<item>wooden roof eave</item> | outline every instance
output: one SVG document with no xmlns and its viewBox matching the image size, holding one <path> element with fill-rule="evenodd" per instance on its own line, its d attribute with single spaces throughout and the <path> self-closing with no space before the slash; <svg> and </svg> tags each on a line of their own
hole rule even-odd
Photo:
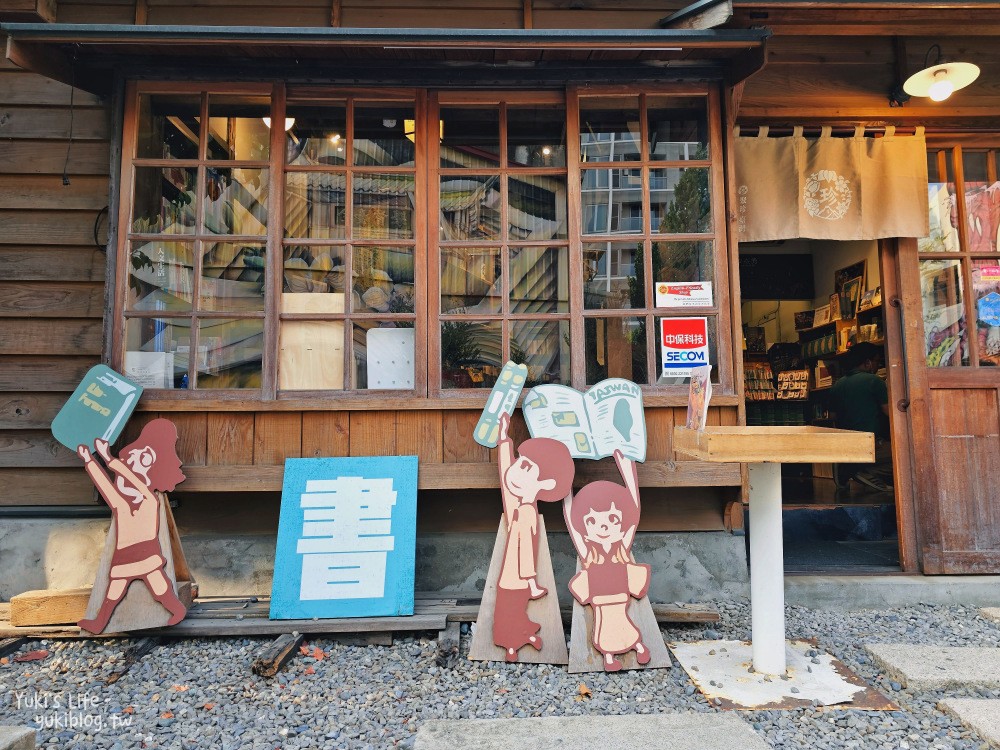
<svg viewBox="0 0 1000 750">
<path fill-rule="evenodd" d="M 98 94 L 107 93 L 112 80 L 107 71 L 128 63 L 130 74 L 137 58 L 156 62 L 156 68 L 193 68 L 197 60 L 256 62 L 262 74 L 332 50 L 390 63 L 417 54 L 429 64 L 446 65 L 449 55 L 462 50 L 483 64 L 495 67 L 499 54 L 523 55 L 524 51 L 544 54 L 545 62 L 581 65 L 580 56 L 600 51 L 634 55 L 633 64 L 667 68 L 675 65 L 683 76 L 685 69 L 705 70 L 732 83 L 752 73 L 763 58 L 763 48 L 769 33 L 767 29 L 689 30 L 659 29 L 611 30 L 415 29 L 153 26 L 78 24 L 0 24 L 0 31 L 7 34 L 7 57 L 18 66 Z"/>
</svg>

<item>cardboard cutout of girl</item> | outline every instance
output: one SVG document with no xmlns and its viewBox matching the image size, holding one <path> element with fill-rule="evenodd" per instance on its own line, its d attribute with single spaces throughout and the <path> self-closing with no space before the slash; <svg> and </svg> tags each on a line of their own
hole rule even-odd
<svg viewBox="0 0 1000 750">
<path fill-rule="evenodd" d="M 187 610 L 178 598 L 164 569 L 166 562 L 159 540 L 160 503 L 164 501 L 158 493 L 171 491 L 186 477 L 180 470 L 181 462 L 176 453 L 177 429 L 168 419 L 155 419 L 147 424 L 136 441 L 124 447 L 119 454 L 124 460 L 111 455 L 108 442 L 97 438 L 94 443 L 97 452 L 114 475 L 114 481 L 85 445 L 80 445 L 77 450 L 93 483 L 112 511 L 116 530 L 115 550 L 112 557 L 106 596 L 95 619 L 83 619 L 77 624 L 83 629 L 96 634 L 101 633 L 108 624 L 117 605 L 124 597 L 132 581 L 142 580 L 153 595 L 171 614 L 168 625 L 178 624 L 184 617 Z"/>
<path fill-rule="evenodd" d="M 570 580 L 569 589 L 579 604 L 592 606 L 594 615 L 593 645 L 604 657 L 603 663 L 605 671 L 613 672 L 622 669 L 622 663 L 616 656 L 635 650 L 637 662 L 642 665 L 649 663 L 651 655 L 628 611 L 631 598 L 640 599 L 646 595 L 650 581 L 650 565 L 636 563 L 630 551 L 640 517 L 640 502 L 636 464 L 616 449 L 614 457 L 626 486 L 607 481 L 595 481 L 585 486 L 574 496 L 566 498 L 564 505 L 565 520 L 583 568 Z"/>
<path fill-rule="evenodd" d="M 504 649 L 506 661 L 516 661 L 519 648 L 529 645 L 540 651 L 543 639 L 537 634 L 541 626 L 528 617 L 527 608 L 529 601 L 543 597 L 549 592 L 537 583 L 538 541 L 538 520 L 537 501 L 558 501 L 566 497 L 571 491 L 575 468 L 568 448 L 558 441 L 547 438 L 531 438 L 521 443 L 515 458 L 513 442 L 508 435 L 510 416 L 504 413 L 499 420 L 498 462 L 505 521 L 508 534 L 497 588 L 493 630 L 494 643 Z"/>
</svg>

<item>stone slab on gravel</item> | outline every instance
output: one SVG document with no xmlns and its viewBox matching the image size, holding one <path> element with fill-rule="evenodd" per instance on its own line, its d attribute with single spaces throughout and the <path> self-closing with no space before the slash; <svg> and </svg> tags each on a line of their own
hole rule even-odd
<svg viewBox="0 0 1000 750">
<path fill-rule="evenodd" d="M 939 705 L 942 710 L 955 716 L 965 726 L 977 732 L 980 736 L 994 747 L 1000 748 L 1000 699 L 966 699 L 950 698 L 942 701 Z"/>
<path fill-rule="evenodd" d="M 980 609 L 981 614 L 988 619 L 998 622 L 1000 622 L 1000 607 L 991 607 L 987 608 Z"/>
<path fill-rule="evenodd" d="M 486 720 L 438 720 L 425 722 L 417 732 L 414 750 L 508 750 L 512 748 L 600 748 L 604 750 L 687 750 L 692 747 L 701 750 L 768 750 L 768 745 L 754 731 L 749 724 L 733 714 L 706 713 L 668 715 L 559 717 Z"/>
<path fill-rule="evenodd" d="M 35 730 L 27 727 L 0 726 L 0 750 L 34 750 L 36 746 L 35 739 Z"/>
<path fill-rule="evenodd" d="M 879 667 L 894 679 L 913 690 L 939 690 L 960 687 L 1000 688 L 1000 648 L 952 647 L 894 644 L 867 644 L 866 649 Z"/>
</svg>

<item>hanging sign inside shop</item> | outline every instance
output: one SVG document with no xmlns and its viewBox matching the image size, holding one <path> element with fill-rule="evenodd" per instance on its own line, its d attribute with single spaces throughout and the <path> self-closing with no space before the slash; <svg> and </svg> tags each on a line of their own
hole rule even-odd
<svg viewBox="0 0 1000 750">
<path fill-rule="evenodd" d="M 709 364 L 708 321 L 707 317 L 687 317 L 683 318 L 660 318 L 660 328 L 662 359 L 661 364 L 663 377 L 684 377 L 689 376 L 693 368 Z"/>
<path fill-rule="evenodd" d="M 414 599 L 415 541 L 418 460 L 416 456 L 390 457 L 298 458 L 286 459 L 275 561 L 270 614 L 271 619 L 297 619 L 413 615 Z"/>
<path fill-rule="evenodd" d="M 96 439 L 113 444 L 121 434 L 141 395 L 142 387 L 104 365 L 96 365 L 88 371 L 70 398 L 54 418 L 51 426 L 52 434 L 61 444 L 74 451 L 82 444 L 92 450 L 96 449 Z"/>
<path fill-rule="evenodd" d="M 1000 326 L 1000 295 L 996 292 L 991 292 L 978 300 L 978 318 L 980 322 L 990 326 Z"/>
<path fill-rule="evenodd" d="M 665 308 L 710 307 L 713 303 L 712 282 L 656 282 L 655 287 L 655 306 Z"/>
</svg>

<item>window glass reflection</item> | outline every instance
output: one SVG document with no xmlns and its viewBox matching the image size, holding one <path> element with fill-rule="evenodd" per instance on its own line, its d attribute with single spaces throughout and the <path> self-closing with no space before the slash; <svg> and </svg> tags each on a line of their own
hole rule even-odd
<svg viewBox="0 0 1000 750">
<path fill-rule="evenodd" d="M 261 375 L 264 321 L 260 319 L 200 319 L 197 357 L 195 361 L 198 374 L 198 389 L 259 389 L 261 385 Z"/>
<path fill-rule="evenodd" d="M 501 283 L 502 271 L 500 248 L 441 248 L 441 314 L 483 314 L 500 312 L 502 297 Z"/>
<path fill-rule="evenodd" d="M 554 176 L 509 176 L 508 181 L 508 238 L 512 240 L 535 240 L 560 239 L 567 237 L 566 179 L 564 175 Z"/>
<path fill-rule="evenodd" d="M 355 104 L 353 142 L 353 163 L 357 166 L 412 166 L 415 158 L 415 128 L 414 109 L 412 104 L 359 102 Z"/>
<path fill-rule="evenodd" d="M 207 159 L 214 160 L 265 161 L 269 158 L 270 129 L 270 102 L 267 96 L 251 97 L 209 94 L 209 119 Z"/>
<path fill-rule="evenodd" d="M 442 389 L 465 388 L 493 388 L 504 361 L 502 354 L 502 325 L 500 321 L 451 321 L 442 323 L 440 331 L 442 384 Z"/>
<path fill-rule="evenodd" d="M 495 240 L 500 238 L 501 223 L 500 206 L 500 175 L 442 175 L 440 185 L 440 239 L 445 240 Z"/>
<path fill-rule="evenodd" d="M 599 169 L 583 171 L 581 175 L 581 191 L 583 234 L 642 233 L 643 215 L 644 205 L 641 174 L 640 169 Z"/>
<path fill-rule="evenodd" d="M 444 168 L 456 168 L 487 169 L 500 164 L 499 109 L 494 105 L 479 107 L 441 107 L 440 166 Z"/>
<path fill-rule="evenodd" d="M 222 168 L 208 167 L 206 171 L 206 179 L 204 205 L 204 232 L 213 234 L 261 236 L 266 235 L 268 209 L 269 173 L 268 169 Z"/>
<path fill-rule="evenodd" d="M 650 159 L 656 161 L 672 161 L 703 160 L 709 158 L 709 143 L 706 101 L 705 97 L 672 97 L 648 97 L 647 102 L 647 117 Z"/>
<path fill-rule="evenodd" d="M 342 103 L 332 103 L 322 106 L 310 106 L 289 104 L 286 115 L 294 121 L 294 125 L 286 132 L 286 163 L 295 166 L 330 165 L 342 165 L 346 163 L 347 128 L 346 123 L 346 105 Z"/>
<path fill-rule="evenodd" d="M 525 388 L 550 383 L 571 384 L 570 362 L 569 321 L 563 320 L 546 321 L 542 320 L 516 320 L 511 323 L 510 348 L 510 359 L 517 363 L 526 365 L 528 370 Z"/>
<path fill-rule="evenodd" d="M 645 307 L 645 291 L 637 275 L 642 273 L 642 241 L 634 242 L 617 242 L 585 243 L 583 251 L 584 295 L 584 309 L 628 309 Z"/>
<path fill-rule="evenodd" d="M 640 117 L 637 97 L 610 97 L 606 98 L 585 98 L 580 101 L 580 145 L 582 162 L 637 161 L 641 158 L 640 141 Z"/>
<path fill-rule="evenodd" d="M 195 209 L 197 169 L 182 167 L 135 167 L 133 218 L 131 231 L 135 233 L 191 234 L 195 233 L 196 213 Z"/>
<path fill-rule="evenodd" d="M 599 318 L 586 318 L 584 326 L 585 340 L 586 382 L 591 385 L 608 378 L 619 377 L 641 384 L 647 384 L 646 326 L 645 319 L 638 317 L 603 317 Z"/>
<path fill-rule="evenodd" d="M 285 236 L 297 238 L 344 238 L 346 234 L 346 208 L 345 204 L 346 174 L 341 172 L 295 172 L 286 174 L 285 205 Z"/>
<path fill-rule="evenodd" d="M 923 260 L 919 261 L 924 328 L 926 362 L 928 367 L 940 367 L 968 365 L 968 346 L 960 260 L 955 259 L 943 260 Z"/>
<path fill-rule="evenodd" d="M 137 158 L 168 159 L 197 159 L 201 118 L 201 97 L 196 94 L 141 94 L 138 99 Z"/>
<path fill-rule="evenodd" d="M 565 112 L 562 106 L 534 106 L 533 107 L 509 106 L 507 110 L 507 132 L 508 142 L 507 153 L 508 165 L 512 167 L 561 167 L 566 165 L 565 136 L 566 131 Z"/>
<path fill-rule="evenodd" d="M 353 199 L 353 237 L 361 239 L 411 239 L 414 235 L 415 178 L 413 174 L 357 173 L 353 175 L 352 189 Z"/>
</svg>

